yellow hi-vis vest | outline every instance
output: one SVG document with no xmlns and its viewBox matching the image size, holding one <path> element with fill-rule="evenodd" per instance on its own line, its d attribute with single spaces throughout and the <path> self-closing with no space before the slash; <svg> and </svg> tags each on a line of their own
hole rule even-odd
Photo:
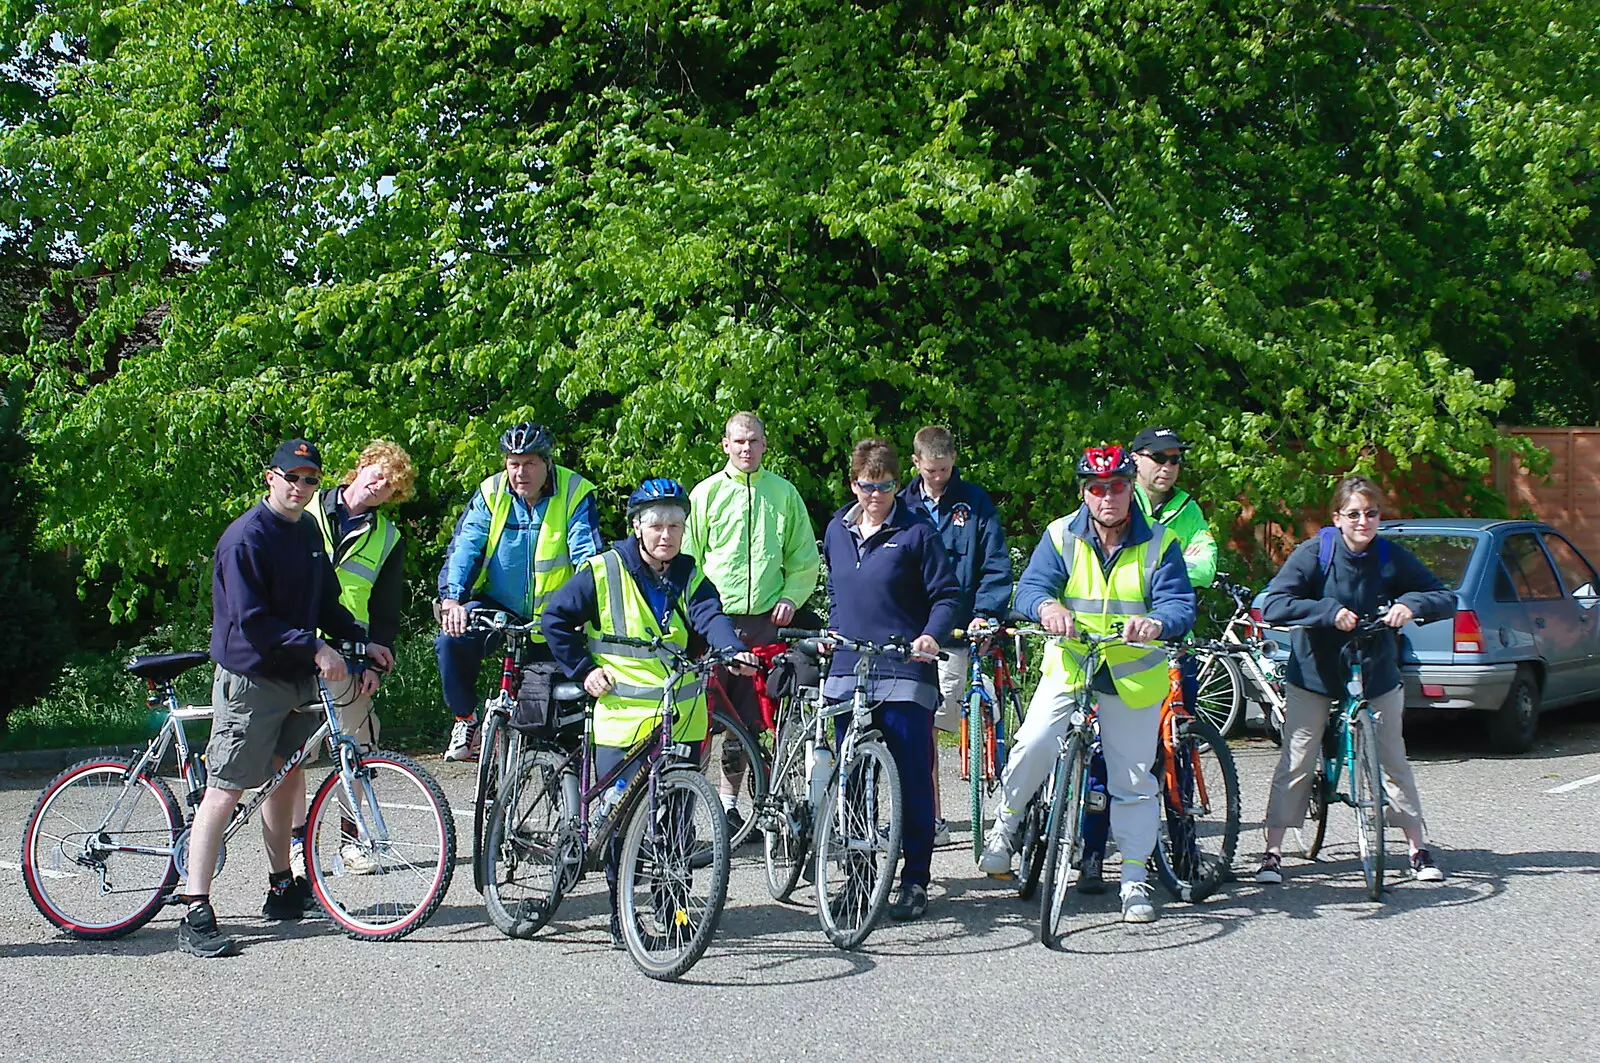
<svg viewBox="0 0 1600 1063">
<path fill-rule="evenodd" d="M 580 475 L 564 467 L 555 466 L 555 486 L 546 508 L 535 545 L 530 620 L 539 620 L 549 596 L 570 580 L 575 571 L 569 556 L 567 533 L 570 518 L 582 500 L 594 492 L 594 485 Z M 479 488 L 490 513 L 490 526 L 481 569 L 473 587 L 474 593 L 488 583 L 488 561 L 493 557 L 505 530 L 513 505 L 513 494 L 502 471 L 482 481 Z M 536 627 L 530 634 L 531 641 L 541 643 L 546 640 Z"/>
<path fill-rule="evenodd" d="M 327 553 L 334 566 L 340 589 L 340 601 L 364 627 L 370 626 L 369 601 L 374 584 L 383 565 L 398 542 L 399 533 L 387 516 L 380 512 L 374 513 L 372 521 L 364 528 L 351 534 L 339 543 L 335 543 L 333 529 L 323 505 L 323 499 L 319 495 L 307 508 L 321 531 Z M 347 552 L 341 557 L 338 550 L 348 546 Z"/>
<path fill-rule="evenodd" d="M 1084 538 L 1072 537 L 1072 556 L 1067 557 L 1067 528 L 1071 517 L 1062 517 L 1051 524 L 1047 533 L 1069 566 L 1067 582 L 1059 602 L 1072 613 L 1077 629 L 1087 634 L 1106 635 L 1119 623 L 1150 611 L 1150 585 L 1166 546 L 1168 530 L 1160 523 L 1151 523 L 1151 540 L 1123 548 L 1106 574 L 1092 545 Z M 1119 696 L 1131 708 L 1148 708 L 1161 702 L 1170 688 L 1165 650 L 1144 649 L 1115 645 L 1103 648 L 1102 658 Z M 1070 688 L 1089 682 L 1084 675 L 1084 660 L 1088 647 L 1082 640 L 1061 640 L 1046 647 L 1043 674 L 1061 677 Z"/>
<path fill-rule="evenodd" d="M 620 635 L 648 640 L 663 634 L 660 623 L 615 548 L 584 561 L 594 577 L 600 623 L 587 627 L 590 656 L 613 678 L 613 688 L 597 700 L 594 715 L 594 742 L 600 746 L 628 748 L 648 737 L 657 724 L 670 669 L 654 652 L 640 647 L 619 646 L 600 642 L 599 635 Z M 686 677 L 675 690 L 674 742 L 697 742 L 705 739 L 708 729 L 707 702 L 701 681 Z M 705 579 L 697 565 L 675 607 L 666 641 L 681 648 L 688 644 L 689 629 L 684 605 Z"/>
</svg>

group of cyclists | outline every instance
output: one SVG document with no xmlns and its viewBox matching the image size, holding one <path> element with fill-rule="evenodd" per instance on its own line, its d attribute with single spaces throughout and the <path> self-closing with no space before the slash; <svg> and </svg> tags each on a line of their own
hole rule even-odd
<svg viewBox="0 0 1600 1063">
<path fill-rule="evenodd" d="M 619 762 L 654 720 L 670 679 L 664 663 L 602 637 L 689 639 L 737 653 L 721 683 L 745 724 L 761 727 L 757 649 L 804 613 L 825 566 L 828 628 L 852 639 L 909 644 L 908 659 L 874 661 L 867 695 L 900 777 L 904 815 L 903 867 L 890 918 L 912 920 L 927 912 L 931 852 L 951 837 L 938 805 L 937 730 L 957 729 L 968 669 L 959 629 L 1019 611 L 1052 635 L 1040 679 L 1004 766 L 999 809 L 978 865 L 988 875 L 1009 874 L 1020 816 L 1049 773 L 1057 744 L 1086 690 L 1096 701 L 1123 920 L 1137 924 L 1157 919 L 1145 871 L 1158 834 L 1157 707 L 1170 690 L 1166 652 L 1152 643 L 1183 639 L 1196 621 L 1196 589 L 1216 577 L 1217 546 L 1197 501 L 1176 485 L 1190 446 L 1172 429 L 1153 424 L 1124 445 L 1090 446 L 1076 462 L 1077 508 L 1050 523 L 1015 584 L 1000 517 L 986 492 L 961 477 L 952 433 L 935 425 L 917 432 L 907 482 L 894 444 L 874 437 L 855 444 L 847 476 L 853 500 L 830 516 L 819 540 L 796 487 L 764 466 L 767 437 L 758 415 L 744 410 L 727 419 L 721 444 L 728 462 L 690 490 L 674 479 L 648 478 L 627 499 L 628 537 L 606 546 L 593 483 L 555 461 L 556 439 L 544 425 L 517 423 L 499 438 L 504 467 L 478 485 L 457 522 L 438 580 L 437 660 L 445 704 L 455 718 L 445 760 L 478 757 L 478 673 L 490 645 L 468 622 L 475 610 L 500 610 L 538 623 L 523 664 L 553 666 L 595 699 L 591 734 L 602 771 Z M 216 559 L 213 699 L 220 711 L 209 749 L 213 786 L 230 788 L 195 817 L 195 857 L 243 789 L 257 785 L 296 739 L 285 719 L 316 675 L 340 687 L 340 725 L 375 742 L 377 671 L 352 681 L 322 635 L 360 633 L 374 658 L 389 662 L 399 619 L 403 543 L 383 504 L 408 497 L 416 473 L 401 447 L 374 440 L 340 484 L 321 491 L 321 456 L 303 439 L 281 445 L 266 473 L 267 497 L 223 535 Z M 1349 476 L 1334 494 L 1332 551 L 1302 543 L 1271 583 L 1264 608 L 1268 622 L 1298 624 L 1288 669 L 1289 700 L 1282 754 L 1272 785 L 1259 883 L 1281 882 L 1283 832 L 1305 817 L 1313 763 L 1338 678 L 1339 635 L 1386 604 L 1391 627 L 1453 611 L 1454 597 L 1404 548 L 1375 538 L 1386 500 L 1374 482 Z M 1368 663 L 1368 693 L 1380 719 L 1385 789 L 1407 835 L 1415 877 L 1438 881 L 1400 731 L 1402 697 L 1392 641 Z M 298 919 L 312 903 L 296 865 L 305 827 L 303 806 L 263 811 L 271 877 L 266 916 Z M 193 876 L 179 944 L 199 956 L 233 951 Z M 698 684 L 676 690 L 676 741 L 696 748 L 708 735 L 706 693 Z M 824 699 L 847 700 L 855 687 L 853 654 L 838 650 L 821 682 Z M 1108 889 L 1103 831 L 1077 868 L 1079 890 Z M 1124 643 L 1106 647 L 1095 675 L 1084 675 L 1084 636 L 1116 632 Z M 738 823 L 738 764 L 724 764 L 722 802 L 730 823 Z M 1194 667 L 1184 664 L 1183 693 L 1194 704 Z M 620 941 L 612 876 L 612 940 Z M 218 774 L 216 762 L 248 765 Z"/>
</svg>

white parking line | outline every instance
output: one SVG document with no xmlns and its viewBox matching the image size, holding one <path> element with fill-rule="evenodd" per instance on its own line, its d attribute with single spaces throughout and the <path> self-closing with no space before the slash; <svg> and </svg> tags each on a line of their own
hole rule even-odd
<svg viewBox="0 0 1600 1063">
<path fill-rule="evenodd" d="M 1568 792 L 1592 784 L 1600 783 L 1600 773 L 1548 789 L 1543 793 L 1550 794 L 1556 794 Z"/>
</svg>

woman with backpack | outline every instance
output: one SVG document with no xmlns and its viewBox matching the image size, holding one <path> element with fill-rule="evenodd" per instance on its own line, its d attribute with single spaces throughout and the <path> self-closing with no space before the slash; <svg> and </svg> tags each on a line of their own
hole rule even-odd
<svg viewBox="0 0 1600 1063">
<path fill-rule="evenodd" d="M 1304 822 L 1320 754 L 1323 733 L 1347 677 L 1339 657 L 1347 636 L 1363 618 L 1374 618 L 1387 606 L 1381 621 L 1396 630 L 1417 617 L 1426 620 L 1454 615 L 1456 596 L 1420 561 L 1403 547 L 1377 537 L 1386 498 L 1376 484 L 1363 476 L 1348 476 L 1337 485 L 1332 501 L 1333 527 L 1300 544 L 1270 583 L 1261 610 L 1269 624 L 1295 626 L 1286 677 L 1283 745 L 1269 795 L 1265 822 L 1266 850 L 1256 875 L 1257 883 L 1281 884 L 1281 846 L 1286 831 Z M 1376 719 L 1385 793 L 1394 819 L 1408 840 L 1412 873 L 1418 881 L 1439 882 L 1444 877 L 1427 848 L 1421 802 L 1402 736 L 1404 692 L 1398 667 L 1398 637 L 1370 641 L 1362 661 L 1367 696 Z"/>
</svg>

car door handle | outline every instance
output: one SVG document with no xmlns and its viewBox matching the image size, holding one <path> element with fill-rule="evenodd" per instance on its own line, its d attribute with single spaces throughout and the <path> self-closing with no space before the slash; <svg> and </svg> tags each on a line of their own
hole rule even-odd
<svg viewBox="0 0 1600 1063">
<path fill-rule="evenodd" d="M 1537 627 L 1542 628 L 1546 627 L 1546 620 L 1542 617 L 1535 617 L 1534 622 Z"/>
</svg>

